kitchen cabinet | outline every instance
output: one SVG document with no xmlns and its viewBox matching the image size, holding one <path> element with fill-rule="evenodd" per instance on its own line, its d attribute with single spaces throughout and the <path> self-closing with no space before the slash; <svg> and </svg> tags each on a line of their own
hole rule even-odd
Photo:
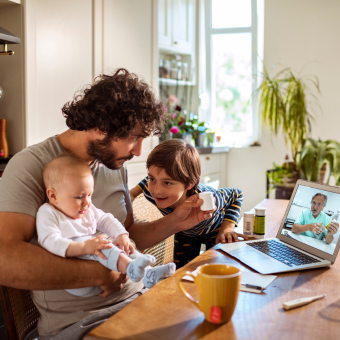
<svg viewBox="0 0 340 340">
<path fill-rule="evenodd" d="M 201 167 L 201 172 L 200 183 L 213 187 L 214 189 L 218 189 L 227 186 L 227 153 L 223 153 L 215 154 L 210 154 L 200 155 Z"/>
<path fill-rule="evenodd" d="M 196 5 L 196 0 L 159 0 L 158 5 L 158 26 L 159 30 L 158 37 L 158 41 L 159 49 L 168 52 L 168 53 L 191 54 L 195 53 L 195 27 Z"/>
</svg>

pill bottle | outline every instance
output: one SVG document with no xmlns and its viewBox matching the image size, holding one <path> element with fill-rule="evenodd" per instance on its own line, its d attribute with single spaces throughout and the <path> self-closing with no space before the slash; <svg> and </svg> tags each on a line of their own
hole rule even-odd
<svg viewBox="0 0 340 340">
<path fill-rule="evenodd" d="M 254 229 L 255 217 L 254 212 L 245 212 L 244 215 L 244 227 L 243 234 L 252 237 L 254 237 Z"/>
<path fill-rule="evenodd" d="M 213 193 L 211 192 L 202 192 L 200 193 L 199 194 L 199 198 L 203 200 L 203 203 L 200 208 L 201 208 L 202 211 L 208 211 L 213 210 L 215 206 Z"/>
<path fill-rule="evenodd" d="M 255 208 L 255 218 L 254 233 L 254 237 L 258 239 L 260 239 L 264 238 L 265 234 L 265 218 L 266 208 Z"/>
</svg>

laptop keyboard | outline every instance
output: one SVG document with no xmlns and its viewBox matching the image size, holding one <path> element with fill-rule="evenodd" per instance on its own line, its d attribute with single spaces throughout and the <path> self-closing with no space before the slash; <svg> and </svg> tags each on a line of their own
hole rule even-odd
<svg viewBox="0 0 340 340">
<path fill-rule="evenodd" d="M 291 267 L 294 265 L 298 266 L 301 265 L 314 263 L 321 262 L 320 260 L 314 258 L 294 249 L 274 240 L 267 240 L 263 241 L 248 243 L 246 244 L 277 260 Z"/>
</svg>

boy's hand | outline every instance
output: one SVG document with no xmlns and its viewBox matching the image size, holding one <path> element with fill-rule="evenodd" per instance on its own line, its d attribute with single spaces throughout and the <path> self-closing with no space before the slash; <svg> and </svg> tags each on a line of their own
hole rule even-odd
<svg viewBox="0 0 340 340">
<path fill-rule="evenodd" d="M 224 221 L 221 226 L 218 234 L 216 238 L 215 244 L 221 243 L 225 243 L 238 242 L 238 236 L 240 236 L 246 240 L 248 240 L 247 236 L 242 234 L 236 233 L 234 229 L 235 229 L 235 224 L 229 221 Z"/>
<path fill-rule="evenodd" d="M 119 248 L 125 251 L 127 255 L 132 254 L 134 251 L 135 246 L 131 243 L 129 238 L 127 234 L 124 234 L 120 235 L 115 239 L 113 244 L 117 246 Z"/>
<path fill-rule="evenodd" d="M 105 237 L 107 236 L 101 235 L 94 238 L 92 238 L 84 242 L 84 244 L 85 254 L 94 255 L 96 255 L 100 257 L 105 260 L 107 259 L 103 254 L 101 251 L 103 249 L 107 249 L 112 248 L 112 242 Z"/>
</svg>

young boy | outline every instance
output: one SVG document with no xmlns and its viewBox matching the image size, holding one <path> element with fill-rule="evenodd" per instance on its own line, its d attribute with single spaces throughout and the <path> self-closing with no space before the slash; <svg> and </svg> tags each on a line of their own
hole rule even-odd
<svg viewBox="0 0 340 340">
<path fill-rule="evenodd" d="M 204 221 L 192 228 L 175 234 L 174 255 L 174 259 L 177 268 L 180 268 L 199 255 L 200 249 L 202 243 L 206 245 L 207 249 L 220 242 L 230 241 L 238 241 L 237 235 L 234 231 L 234 228 L 237 224 L 243 197 L 241 190 L 234 188 L 224 188 L 217 190 L 205 185 L 199 183 L 201 169 L 199 155 L 196 149 L 182 140 L 176 139 L 170 139 L 164 141 L 154 148 L 148 157 L 146 164 L 148 171 L 148 176 L 140 182 L 137 186 L 130 190 L 130 195 L 132 200 L 143 192 L 147 200 L 156 206 L 164 216 L 169 214 L 180 204 L 192 195 L 207 191 L 213 192 L 215 200 L 216 209 L 212 213 L 212 217 Z M 240 235 L 246 239 L 245 235 Z"/>
<path fill-rule="evenodd" d="M 173 263 L 152 268 L 148 267 L 156 262 L 152 255 L 143 255 L 135 250 L 128 237 L 128 233 L 119 221 L 110 214 L 96 208 L 91 202 L 91 198 L 94 188 L 94 182 L 90 167 L 82 161 L 70 155 L 64 155 L 57 157 L 47 164 L 43 172 L 43 177 L 49 202 L 42 205 L 37 212 L 37 231 L 39 244 L 53 254 L 64 257 L 78 257 L 84 259 L 98 261 L 109 269 L 125 273 L 133 281 L 137 282 L 143 279 L 145 287 L 150 288 L 163 278 L 172 275 L 176 269 Z M 75 296 L 93 296 L 101 293 L 100 287 L 88 287 L 79 289 L 66 290 Z M 113 243 L 103 235 L 93 237 L 97 229 L 114 239 Z"/>
</svg>

